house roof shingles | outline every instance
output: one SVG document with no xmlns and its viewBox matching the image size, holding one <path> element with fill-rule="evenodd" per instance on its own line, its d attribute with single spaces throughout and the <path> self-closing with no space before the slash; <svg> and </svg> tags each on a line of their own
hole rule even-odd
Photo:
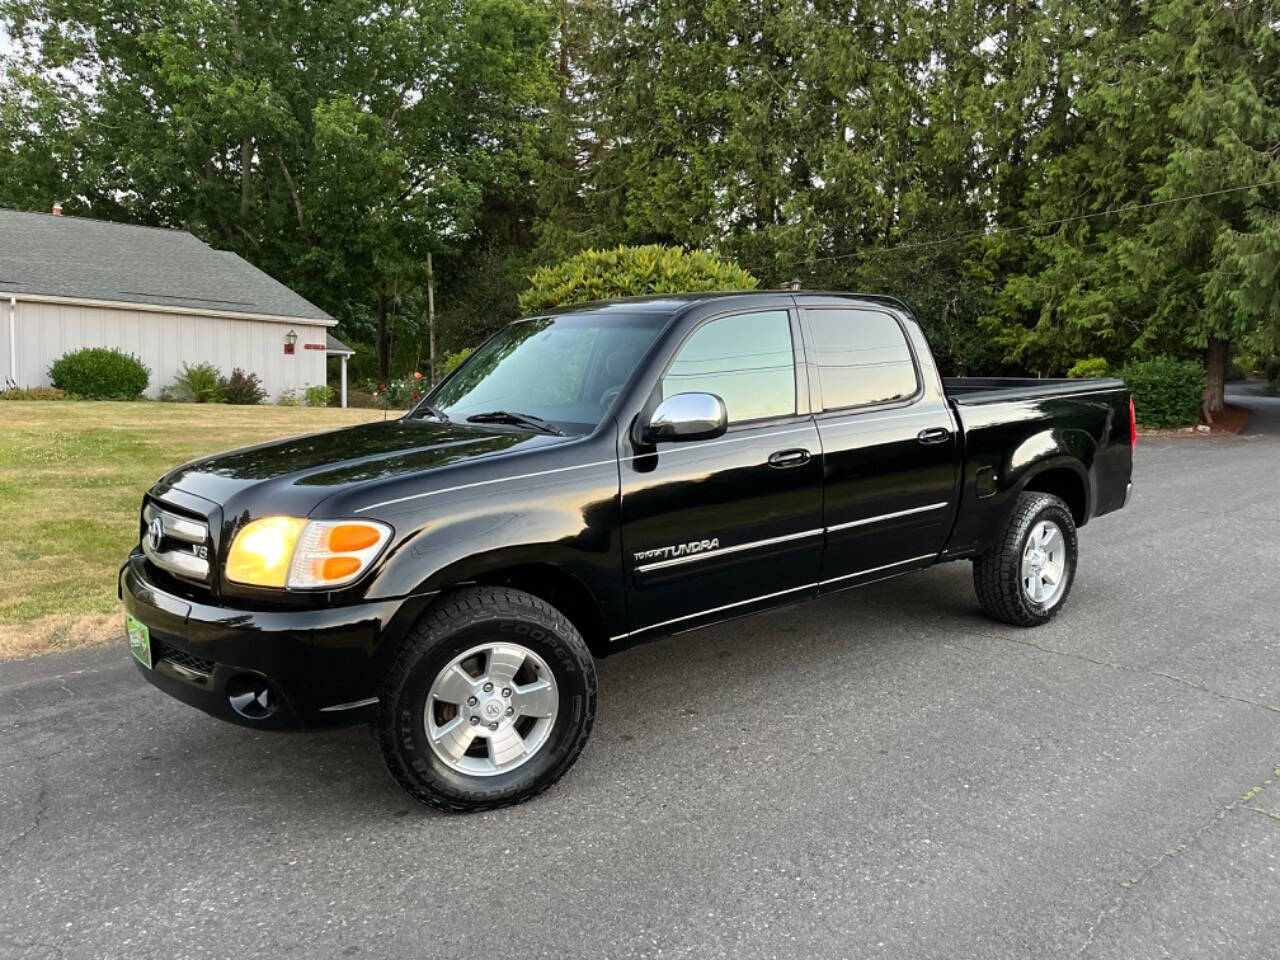
<svg viewBox="0 0 1280 960">
<path fill-rule="evenodd" d="M 0 208 L 0 299 L 12 293 L 179 308 L 211 312 L 304 319 L 333 324 L 333 317 L 233 253 L 216 250 L 184 231 Z"/>
<path fill-rule="evenodd" d="M 355 354 L 355 350 L 335 337 L 330 333 L 326 331 L 326 350 L 327 354 L 351 356 Z"/>
</svg>

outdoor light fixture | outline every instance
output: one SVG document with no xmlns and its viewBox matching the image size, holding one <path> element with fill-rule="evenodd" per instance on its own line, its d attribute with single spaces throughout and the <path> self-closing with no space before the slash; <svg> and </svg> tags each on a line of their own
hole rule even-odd
<svg viewBox="0 0 1280 960">
<path fill-rule="evenodd" d="M 288 355 L 294 354 L 295 350 L 295 346 L 298 339 L 298 336 L 294 330 L 290 329 L 284 338 L 285 343 L 284 348 L 284 353 Z"/>
</svg>

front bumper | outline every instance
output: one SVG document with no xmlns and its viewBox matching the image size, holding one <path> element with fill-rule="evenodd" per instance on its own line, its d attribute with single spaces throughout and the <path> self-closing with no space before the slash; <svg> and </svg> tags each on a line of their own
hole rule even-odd
<svg viewBox="0 0 1280 960">
<path fill-rule="evenodd" d="M 221 719 L 263 729 L 293 729 L 342 725 L 370 718 L 384 668 L 408 628 L 431 598 L 425 596 L 330 607 L 282 611 L 243 610 L 192 602 L 164 591 L 149 580 L 144 556 L 136 550 L 119 571 L 119 594 L 128 613 L 149 628 L 155 667 L 137 666 L 147 681 L 170 695 Z M 243 710 L 244 690 L 253 687 L 274 691 L 269 705 Z M 230 700 L 235 695 L 243 707 L 238 711 Z"/>
</svg>

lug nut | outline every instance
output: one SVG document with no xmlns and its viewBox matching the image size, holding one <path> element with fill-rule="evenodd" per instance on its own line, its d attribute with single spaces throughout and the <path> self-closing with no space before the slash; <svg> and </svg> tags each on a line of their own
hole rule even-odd
<svg viewBox="0 0 1280 960">
<path fill-rule="evenodd" d="M 476 696 L 469 696 L 466 703 L 470 706 L 475 706 L 478 702 Z"/>
<path fill-rule="evenodd" d="M 491 682 L 487 682 L 483 685 L 483 689 L 485 693 L 492 692 L 493 688 L 493 684 Z"/>
<path fill-rule="evenodd" d="M 512 716 L 514 712 L 514 708 L 509 706 L 506 710 L 506 716 Z"/>
<path fill-rule="evenodd" d="M 498 723 L 496 722 L 490 722 L 489 726 L 491 730 L 496 730 L 498 727 Z"/>
<path fill-rule="evenodd" d="M 502 695 L 504 698 L 508 698 L 512 696 L 512 691 L 510 687 L 505 687 L 502 691 Z"/>
<path fill-rule="evenodd" d="M 473 714 L 470 718 L 470 724 L 475 725 L 479 723 L 479 718 Z"/>
</svg>

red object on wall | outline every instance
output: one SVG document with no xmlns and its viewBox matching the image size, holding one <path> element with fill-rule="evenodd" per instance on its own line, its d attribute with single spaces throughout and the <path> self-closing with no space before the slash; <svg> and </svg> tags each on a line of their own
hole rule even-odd
<svg viewBox="0 0 1280 960">
<path fill-rule="evenodd" d="M 304 343 L 304 349 L 309 350 L 326 350 L 326 344 L 322 343 Z"/>
<path fill-rule="evenodd" d="M 287 355 L 293 355 L 295 352 L 295 345 L 291 343 L 286 342 L 284 345 L 284 353 Z"/>
</svg>

